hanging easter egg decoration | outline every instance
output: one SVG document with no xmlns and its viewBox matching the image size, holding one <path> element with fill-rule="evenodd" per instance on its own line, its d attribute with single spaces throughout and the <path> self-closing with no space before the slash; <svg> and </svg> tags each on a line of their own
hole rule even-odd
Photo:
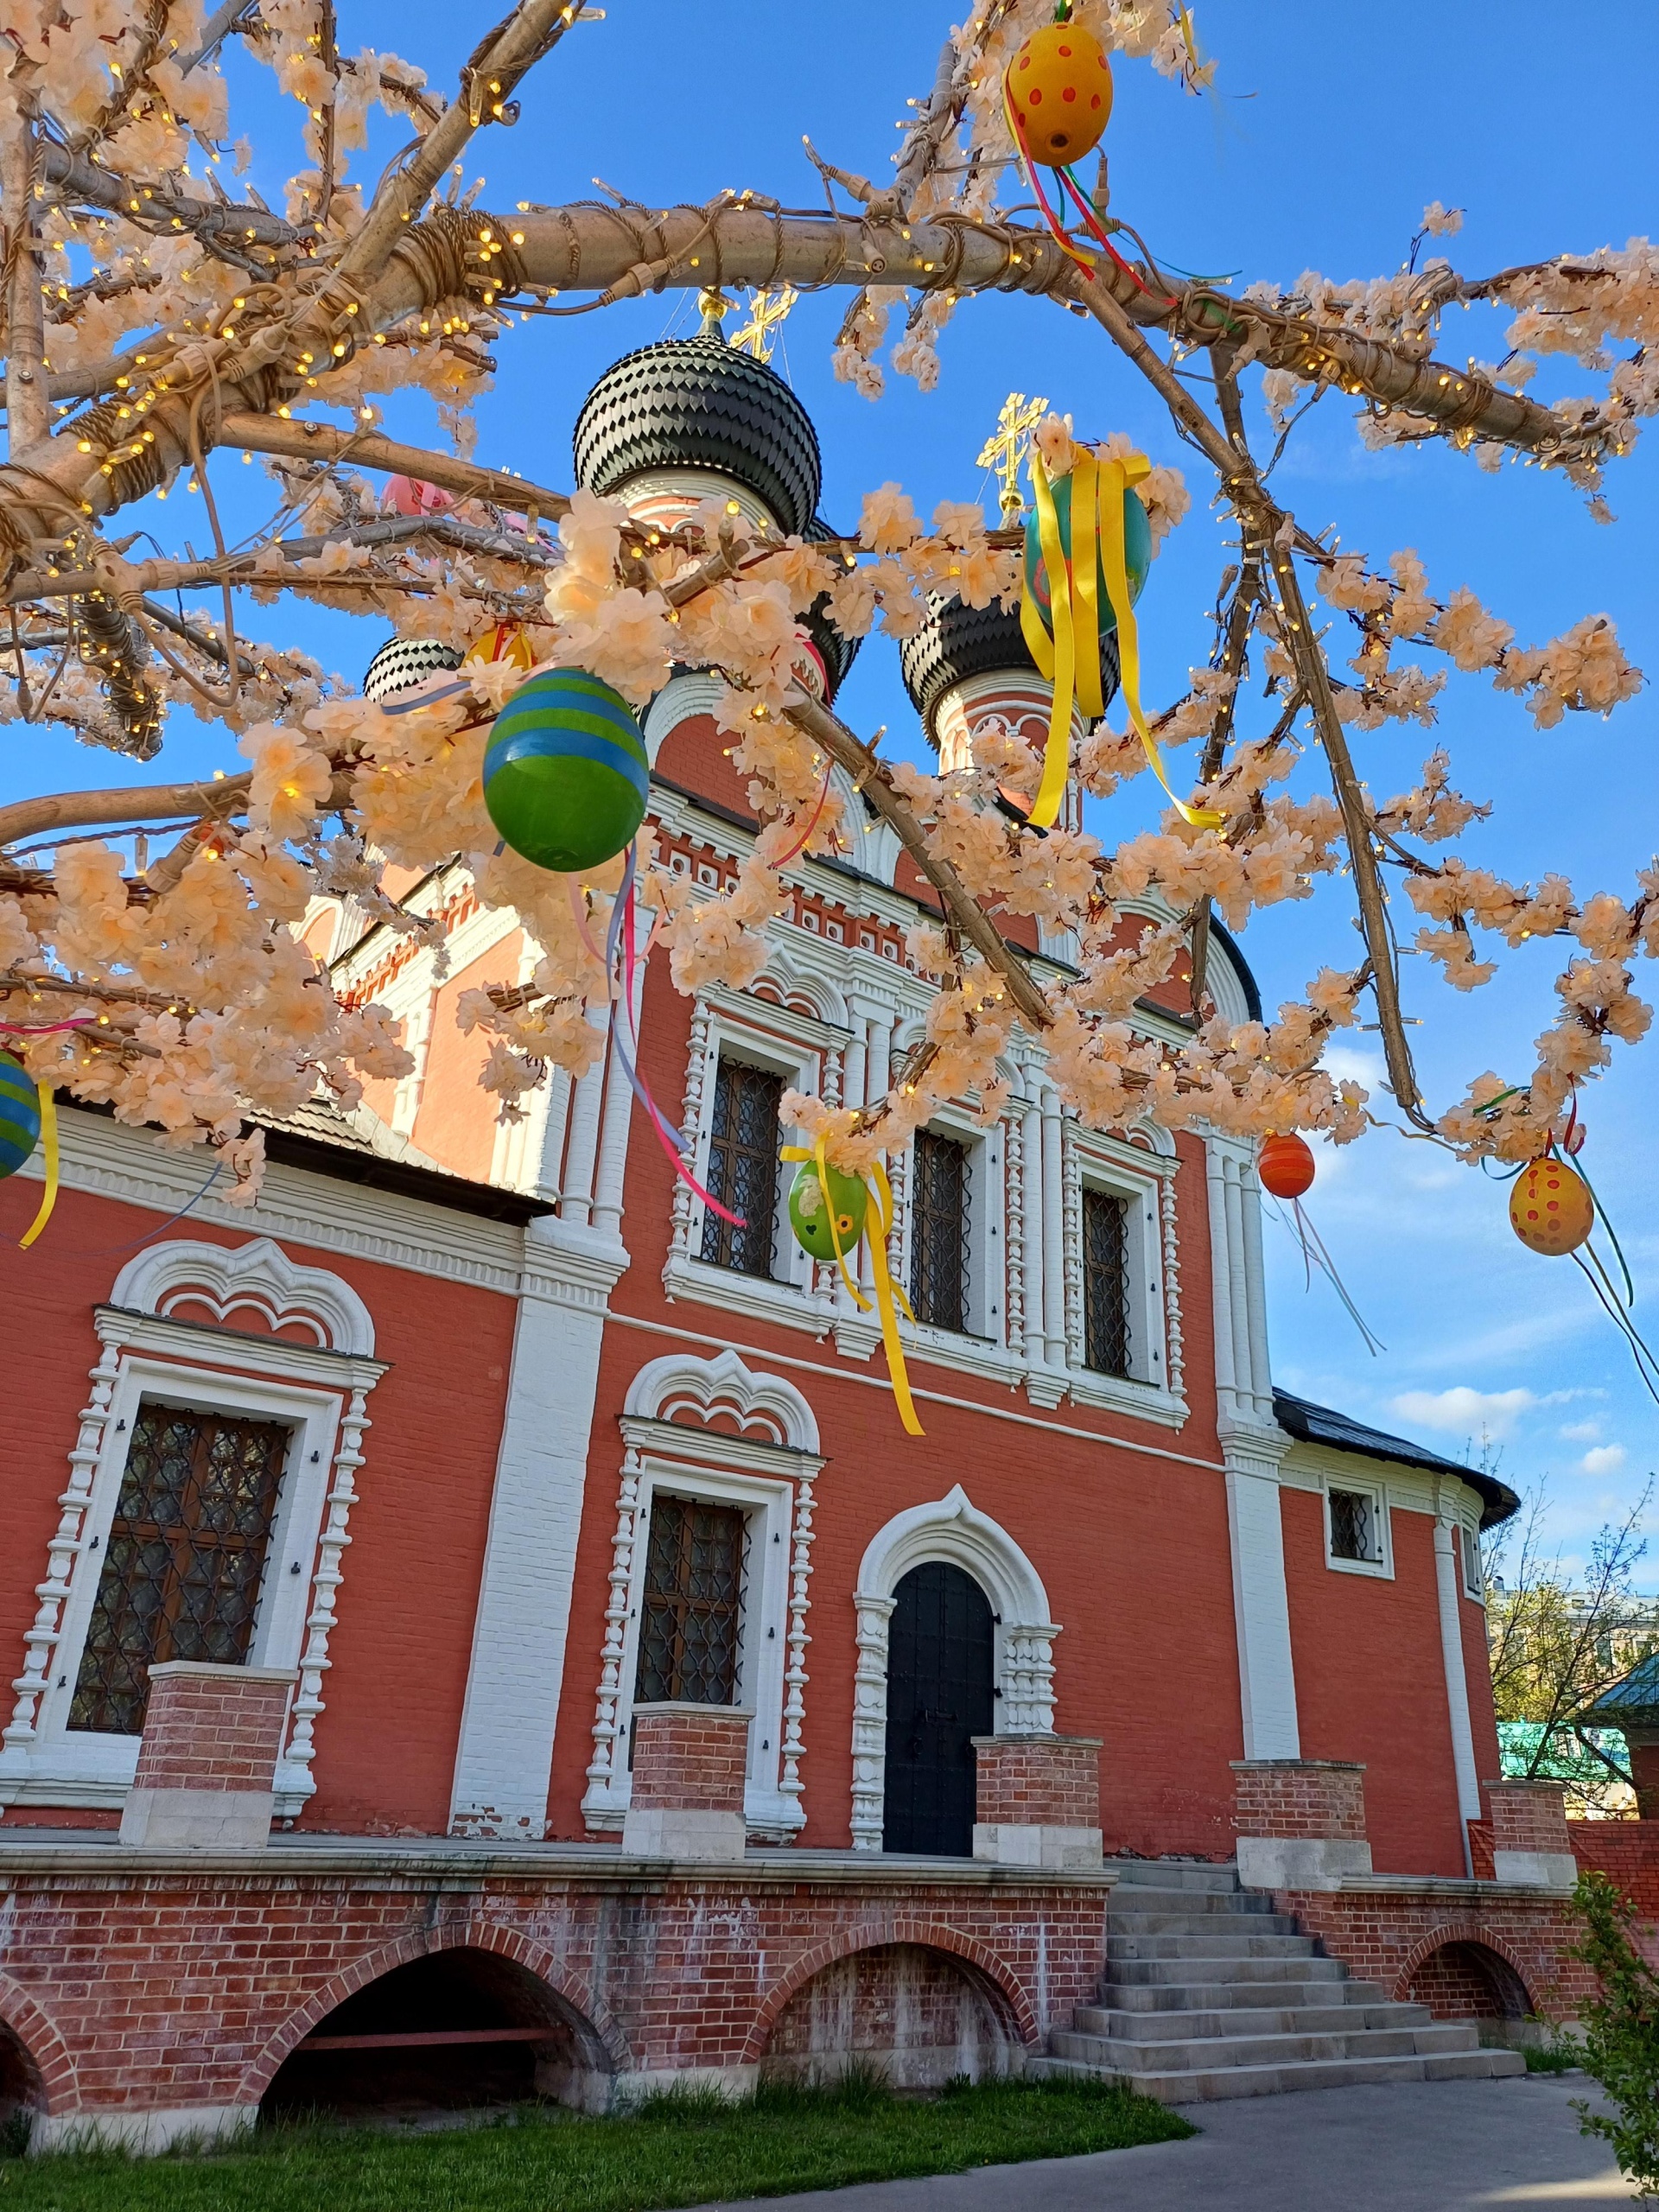
<svg viewBox="0 0 1659 2212">
<path fill-rule="evenodd" d="M 1310 1188 L 1315 1179 L 1316 1164 L 1311 1147 L 1300 1135 L 1291 1134 L 1271 1134 L 1262 1142 L 1257 1162 L 1258 1177 L 1263 1189 L 1274 1197 L 1287 1200 L 1298 1198 Z"/>
<path fill-rule="evenodd" d="M 1123 563 L 1130 606 L 1139 601 L 1153 559 L 1151 526 L 1145 505 L 1127 482 L 1122 489 Z M 1052 638 L 1054 619 L 1047 565 L 1044 558 L 1039 516 L 1034 511 L 1026 524 L 1024 558 L 1025 588 Z M 1048 486 L 1063 564 L 1070 578 L 1072 567 L 1072 509 L 1074 472 L 1052 480 Z M 1097 631 L 1104 638 L 1117 627 L 1117 613 L 1109 588 L 1105 549 L 1095 530 L 1089 531 L 1097 548 L 1095 598 Z M 1096 496 L 1104 496 L 1103 485 Z"/>
<path fill-rule="evenodd" d="M 32 1155 L 41 1134 L 41 1116 L 37 1085 L 14 1056 L 0 1051 L 0 1179 L 10 1177 L 19 1170 Z"/>
<path fill-rule="evenodd" d="M 504 662 L 527 672 L 534 664 L 536 655 L 524 630 L 509 622 L 493 625 L 469 646 L 461 665 Z"/>
<path fill-rule="evenodd" d="M 862 1235 L 868 1204 L 868 1188 L 860 1179 L 827 1166 L 828 1200 L 816 1160 L 810 1158 L 800 1166 L 789 1195 L 788 1210 L 791 1229 L 798 1244 L 815 1259 L 827 1263 L 855 1251 Z"/>
<path fill-rule="evenodd" d="M 426 683 L 433 676 L 451 672 L 462 665 L 462 655 L 453 647 L 435 639 L 392 638 L 377 652 L 368 665 L 363 680 L 363 696 L 375 702 Z"/>
<path fill-rule="evenodd" d="M 455 496 L 425 480 L 398 474 L 389 478 L 383 503 L 400 516 L 410 518 L 440 512 L 455 505 Z"/>
<path fill-rule="evenodd" d="M 1573 1252 L 1587 1241 L 1594 1224 L 1595 1204 L 1585 1179 L 1553 1152 L 1531 1161 L 1512 1182 L 1509 1204 L 1510 1220 L 1516 1234 L 1526 1247 L 1546 1256 L 1561 1256 Z"/>
<path fill-rule="evenodd" d="M 1096 40 L 1074 22 L 1063 18 L 1033 33 L 1020 48 L 1007 72 L 1005 87 L 1008 108 L 1027 155 L 1048 167 L 1062 168 L 1077 162 L 1094 148 L 1104 132 L 1111 112 L 1114 84 L 1106 54 Z"/>
<path fill-rule="evenodd" d="M 554 872 L 572 873 L 596 868 L 626 848 L 640 827 L 649 795 L 649 762 L 634 715 L 619 693 L 598 678 L 578 670 L 563 668 L 532 677 L 513 694 L 495 721 L 483 761 L 484 797 L 492 819 L 505 842 L 524 858 Z"/>
</svg>

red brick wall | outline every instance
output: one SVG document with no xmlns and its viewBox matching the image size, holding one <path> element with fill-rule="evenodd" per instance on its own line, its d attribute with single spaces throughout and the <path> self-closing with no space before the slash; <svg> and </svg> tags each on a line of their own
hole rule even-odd
<svg viewBox="0 0 1659 2212">
<path fill-rule="evenodd" d="M 1565 1815 L 1561 1785 L 1554 1783 L 1508 1780 L 1488 1782 L 1484 1793 L 1490 1810 L 1492 1848 L 1496 1851 L 1565 1853 L 1572 1849 Z"/>
<path fill-rule="evenodd" d="M 1427 2005 L 1436 2020 L 1525 2017 L 1528 1998 L 1519 1976 L 1499 1955 L 1474 1943 L 1447 1943 L 1431 1953 L 1412 1974 L 1404 1993 L 1408 2000 Z"/>
<path fill-rule="evenodd" d="M 968 2069 L 978 2073 L 1000 2070 L 1003 2053 L 1020 2038 L 1001 1993 L 953 1956 L 915 1945 L 893 1945 L 856 1954 L 822 1970 L 791 2000 L 779 2018 L 767 2047 L 768 2063 L 794 2062 L 816 2072 L 834 2061 L 861 2057 L 883 2066 L 897 2087 L 916 2086 Z"/>
<path fill-rule="evenodd" d="M 1030 1737 L 998 1737 L 974 1738 L 976 1758 L 976 1818 L 979 1822 L 1094 1828 L 1100 1826 L 1099 1739 Z"/>
<path fill-rule="evenodd" d="M 1323 1500 L 1316 1494 L 1286 1488 L 1281 1493 L 1301 1750 L 1307 1759 L 1363 1760 L 1373 1863 L 1386 1872 L 1460 1876 L 1465 1866 L 1441 1646 L 1432 1516 L 1404 1510 L 1392 1512 L 1393 1580 L 1339 1572 L 1326 1565 Z"/>
<path fill-rule="evenodd" d="M 316 1734 L 318 1794 L 305 1808 L 303 1826 L 352 1831 L 444 1832 L 516 1318 L 516 1300 L 492 1290 L 283 1239 L 292 1261 L 334 1271 L 362 1295 L 376 1320 L 377 1357 L 391 1364 L 372 1394 L 334 1632 Z M 156 1211 L 67 1188 L 62 1192 L 49 1236 L 27 1255 L 14 1249 L 39 1193 L 16 1179 L 0 1183 L 0 1299 L 29 1315 L 29 1389 L 8 1402 L 4 1481 L 0 1483 L 0 1680 L 22 1672 L 22 1636 L 39 1608 L 37 1597 L 92 1366 L 100 1353 L 92 1319 L 133 1244 L 158 1225 Z M 226 1231 L 192 1216 L 173 1235 L 235 1247 L 264 1230 L 257 1212 L 245 1231 Z M 319 1176 L 313 1186 L 333 1206 L 353 1187 Z M 373 1194 L 352 1193 L 371 1220 Z M 435 1360 L 435 1344 L 453 1349 L 453 1358 Z"/>
<path fill-rule="evenodd" d="M 1569 1841 L 1581 1871 L 1596 1871 L 1611 1879 L 1631 1902 L 1637 1915 L 1637 1941 L 1652 1964 L 1659 1968 L 1659 1821 L 1643 1820 L 1636 1821 L 1573 1821 L 1567 1824 Z"/>
<path fill-rule="evenodd" d="M 1648 1743 L 1630 1742 L 1627 1739 L 1633 1782 L 1642 1819 L 1659 1825 L 1659 1740 Z"/>
<path fill-rule="evenodd" d="M 1278 1893 L 1276 1909 L 1294 1915 L 1301 1931 L 1319 1937 L 1325 1952 L 1344 1962 L 1357 1978 L 1378 1984 L 1390 1999 L 1404 1999 L 1428 1961 L 1446 1945 L 1477 1945 L 1504 1960 L 1524 1986 L 1529 2009 L 1552 2018 L 1571 2018 L 1592 1986 L 1586 1969 L 1564 1955 L 1577 1936 L 1576 1923 L 1565 1899 L 1542 1892 L 1535 1898 L 1484 1899 L 1466 1884 L 1447 1883 L 1442 1894 L 1376 1890 Z"/>
<path fill-rule="evenodd" d="M 184 1672 L 168 1666 L 153 1670 L 135 1781 L 135 1788 L 249 1791 L 269 1790 L 281 1746 L 293 1680 L 230 1669 Z"/>
<path fill-rule="evenodd" d="M 1236 1828 L 1240 1836 L 1268 1840 L 1288 1839 L 1363 1841 L 1368 1837 L 1363 1767 L 1300 1761 L 1235 1762 L 1236 1782 Z"/>
<path fill-rule="evenodd" d="M 424 1873 L 365 1864 L 356 1871 L 266 1866 L 242 1875 L 14 1870 L 7 1981 L 0 1979 L 0 2015 L 24 2043 L 45 2079 L 49 2110 L 257 2101 L 294 2045 L 355 1990 L 396 1967 L 442 1948 L 467 1944 L 505 1954 L 541 1977 L 588 2025 L 588 2038 L 620 2067 L 664 2069 L 755 2063 L 778 2034 L 797 2052 L 816 1999 L 796 2003 L 816 1979 L 855 1954 L 899 1946 L 941 1955 L 980 1989 L 1010 2039 L 1033 2045 L 1096 1993 L 1104 1955 L 1107 1887 L 1035 1880 L 931 1883 L 871 1878 L 817 1885 L 749 1872 L 643 1885 L 626 1875 L 503 1876 L 474 1866 L 462 1891 L 442 1864 Z M 942 1990 L 944 1969 L 923 1986 Z"/>
<path fill-rule="evenodd" d="M 712 1707 L 654 1707 L 644 1705 L 634 1708 L 632 1803 L 635 1806 L 743 1813 L 748 1730 L 747 1717 L 725 1714 Z"/>
</svg>

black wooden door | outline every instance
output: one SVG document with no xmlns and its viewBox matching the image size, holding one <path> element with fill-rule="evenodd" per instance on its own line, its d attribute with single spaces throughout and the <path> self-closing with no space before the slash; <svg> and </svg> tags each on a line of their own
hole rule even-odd
<svg viewBox="0 0 1659 2212">
<path fill-rule="evenodd" d="M 890 1626 L 883 1847 L 889 1852 L 970 1857 L 976 1788 L 973 1737 L 995 1732 L 993 1616 L 986 1594 L 968 1573 L 951 1565 L 934 1560 L 914 1568 L 899 1581 Z"/>
</svg>

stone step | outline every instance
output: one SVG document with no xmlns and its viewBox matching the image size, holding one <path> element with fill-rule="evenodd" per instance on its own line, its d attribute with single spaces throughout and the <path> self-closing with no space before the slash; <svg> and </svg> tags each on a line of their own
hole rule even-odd
<svg viewBox="0 0 1659 2212">
<path fill-rule="evenodd" d="M 1162 1890 L 1146 1885 L 1117 1886 L 1109 1893 L 1109 1910 L 1115 1915 L 1139 1915 L 1155 1912 L 1211 1917 L 1250 1915 L 1273 1911 L 1272 1893 L 1174 1889 Z"/>
<path fill-rule="evenodd" d="M 1262 1911 L 1221 1915 L 1177 1910 L 1163 1911 L 1122 1910 L 1114 1906 L 1109 1910 L 1109 1932 L 1116 1934 L 1202 1934 L 1209 1930 L 1232 1930 L 1253 1935 L 1299 1933 L 1292 1916 Z"/>
<path fill-rule="evenodd" d="M 1162 2101 L 1178 2103 L 1331 2088 L 1404 2082 L 1497 2078 L 1525 2073 L 1525 2061 L 1520 2051 L 1479 2048 L 1471 2050 L 1376 2058 L 1340 2058 L 1219 2068 L 1208 2071 L 1135 2072 L 1116 2065 L 1103 2069 L 1082 2062 L 1051 2056 L 1029 2062 L 1027 2071 L 1049 2078 L 1090 2078 L 1116 2081 Z"/>
<path fill-rule="evenodd" d="M 1117 1873 L 1121 1885 L 1141 1885 L 1157 1888 L 1237 1892 L 1239 1885 L 1236 1864 L 1170 1859 L 1135 1859 L 1107 1857 L 1105 1866 Z"/>
<path fill-rule="evenodd" d="M 1256 1932 L 1246 1924 L 1236 1929 L 1224 1928 L 1193 1933 L 1108 1932 L 1107 1954 L 1108 1961 L 1271 1958 L 1312 1957 L 1316 1951 L 1313 1938 L 1275 1931 Z"/>
<path fill-rule="evenodd" d="M 1286 2032 L 1253 2036 L 1230 2034 L 1125 2044 L 1114 2038 L 1067 2031 L 1054 2031 L 1050 2039 L 1053 2056 L 1093 2065 L 1106 2073 L 1128 2066 L 1138 2074 L 1212 2073 L 1222 2069 L 1353 2058 L 1363 2060 L 1464 2052 L 1479 2049 L 1478 2034 L 1470 2022 L 1451 2022 L 1381 2030 L 1359 2027 L 1335 2033 Z"/>
<path fill-rule="evenodd" d="M 1128 2011 L 1102 2006 L 1078 2006 L 1074 2017 L 1074 2031 L 1094 2037 L 1136 2042 L 1281 2033 L 1349 2033 L 1359 2029 L 1393 2029 L 1430 2026 L 1433 2018 L 1427 2006 L 1410 2003 L 1384 2003 L 1360 2005 L 1330 2003 L 1281 2006 L 1244 2005 L 1203 2010 Z"/>
<path fill-rule="evenodd" d="M 1142 1984 L 1116 1979 L 1103 1988 L 1100 1999 L 1103 2008 L 1153 2015 L 1172 2012 L 1246 2009 L 1267 2005 L 1277 2008 L 1325 2007 L 1348 2005 L 1370 2005 L 1387 2002 L 1387 1993 L 1375 1985 L 1326 1978 L 1317 1980 L 1274 1982 L 1241 1981 L 1230 1979 Z M 1224 1970 L 1234 1962 L 1222 1961 Z"/>
<path fill-rule="evenodd" d="M 1257 1982 L 1338 1982 L 1345 1979 L 1345 1970 L 1339 1961 L 1303 1953 L 1267 1956 L 1235 1956 L 1211 1952 L 1194 1956 L 1191 1953 L 1171 1958 L 1116 1959 L 1111 1961 L 1110 1981 L 1114 1986 L 1241 1984 Z"/>
</svg>

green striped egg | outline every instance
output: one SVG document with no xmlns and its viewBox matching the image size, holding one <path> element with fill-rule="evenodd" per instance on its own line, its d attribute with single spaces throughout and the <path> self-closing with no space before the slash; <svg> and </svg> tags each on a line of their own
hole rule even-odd
<svg viewBox="0 0 1659 2212">
<path fill-rule="evenodd" d="M 33 1153 L 40 1135 L 41 1116 L 36 1084 L 13 1056 L 0 1051 L 0 1179 L 19 1170 Z"/>
<path fill-rule="evenodd" d="M 506 844 L 527 860 L 548 870 L 571 874 L 596 868 L 627 847 L 641 825 L 649 796 L 649 762 L 635 717 L 620 694 L 593 675 L 573 669 L 546 671 L 531 677 L 511 696 L 493 725 L 483 762 L 484 796 L 490 817 Z"/>
<path fill-rule="evenodd" d="M 1126 487 L 1123 493 L 1125 567 L 1131 605 L 1138 601 L 1150 567 L 1153 551 L 1150 523 L 1145 506 L 1133 489 Z M 1033 512 L 1027 524 L 1024 563 L 1026 582 L 1047 631 L 1052 635 L 1053 623 L 1050 591 L 1037 518 Z M 1071 475 L 1056 480 L 1051 486 L 1061 549 L 1069 567 L 1071 556 Z M 1103 636 L 1116 629 L 1116 615 L 1110 603 L 1103 559 L 1097 565 L 1096 590 L 1099 633 Z"/>
</svg>

